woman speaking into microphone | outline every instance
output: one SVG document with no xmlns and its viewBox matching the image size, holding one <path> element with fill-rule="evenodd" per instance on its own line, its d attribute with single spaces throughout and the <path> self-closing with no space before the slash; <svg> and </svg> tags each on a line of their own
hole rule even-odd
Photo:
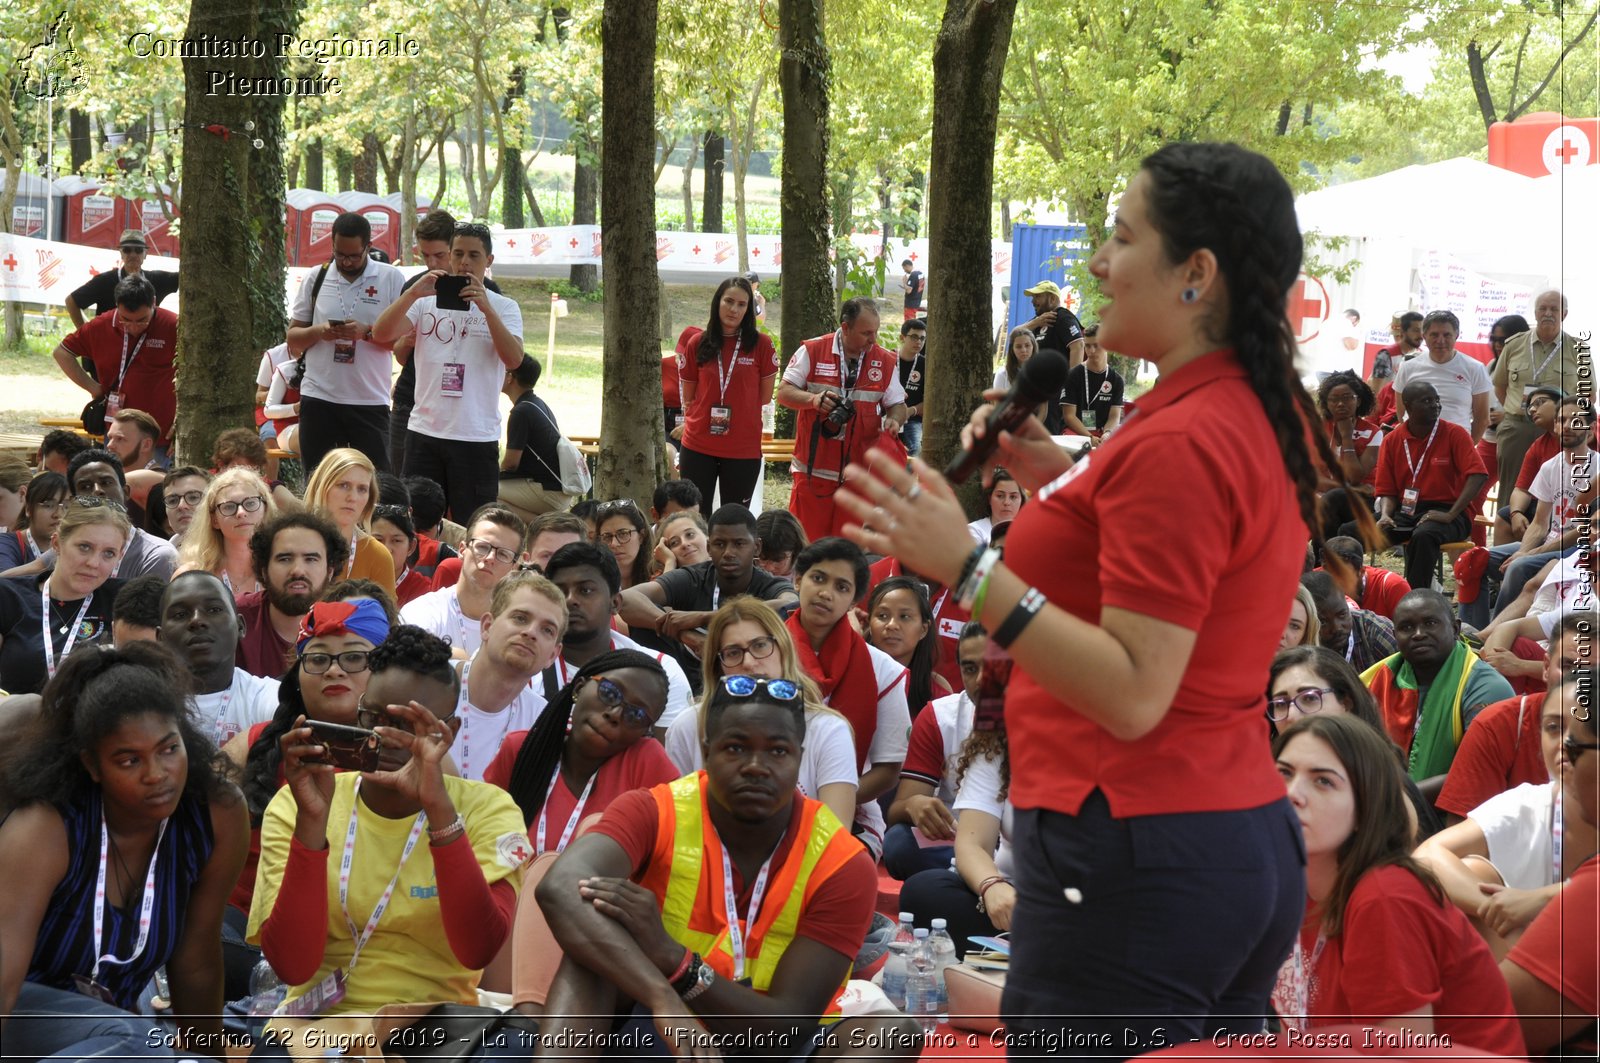
<svg viewBox="0 0 1600 1063">
<path fill-rule="evenodd" d="M 1263 741 L 1262 679 L 1276 650 L 1316 516 L 1317 469 L 1307 441 L 1327 450 L 1309 398 L 1298 380 L 1284 301 L 1301 268 L 1302 245 L 1289 186 L 1269 161 L 1232 144 L 1171 144 L 1146 159 L 1121 200 L 1114 231 L 1090 261 L 1103 293 L 1099 338 L 1106 348 L 1156 363 L 1161 377 L 1126 423 L 1075 465 L 1032 416 L 997 441 L 983 438 L 989 409 L 979 409 L 964 437 L 1035 493 L 1011 526 L 1003 565 L 994 550 L 974 546 L 947 480 L 917 461 L 911 473 L 872 456 L 870 471 L 855 467 L 839 497 L 861 519 L 846 534 L 957 592 L 1016 662 L 1005 700 L 1015 821 L 1016 879 L 990 888 L 1015 892 L 1013 951 L 1003 1005 L 1012 1054 L 1134 1055 L 1189 1038 L 1261 1030 L 1274 980 L 1305 913 L 1300 828 Z"/>
</svg>

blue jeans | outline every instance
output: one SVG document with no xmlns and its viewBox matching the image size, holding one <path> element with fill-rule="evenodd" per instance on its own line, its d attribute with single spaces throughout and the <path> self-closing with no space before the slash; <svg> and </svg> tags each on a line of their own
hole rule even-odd
<svg viewBox="0 0 1600 1063">
<path fill-rule="evenodd" d="M 1577 552 L 1578 547 L 1574 546 L 1564 551 L 1552 551 L 1525 557 L 1514 563 L 1502 577 L 1500 594 L 1495 612 L 1497 614 L 1518 597 L 1529 582 L 1545 564 L 1558 557 L 1570 556 Z"/>
<path fill-rule="evenodd" d="M 923 435 L 923 422 L 920 417 L 909 421 L 901 428 L 900 439 L 907 451 L 908 456 L 917 456 L 920 452 Z"/>
<path fill-rule="evenodd" d="M 1252 810 L 1112 817 L 1105 794 L 1095 791 L 1074 815 L 1038 809 L 1016 809 L 1013 836 L 1018 896 L 1012 919 L 1012 959 L 1002 1002 L 1010 1059 L 1073 1056 L 1100 1059 L 1126 1057 L 1222 1031 L 1241 1033 L 1263 1030 L 1272 988 L 1305 913 L 1304 847 L 1300 825 L 1286 798 Z M 1106 1038 L 1098 1048 L 1073 1048 L 1093 1042 L 1084 1035 Z"/>
<path fill-rule="evenodd" d="M 97 1060 L 172 1058 L 170 1030 L 149 1017 L 139 1016 L 71 991 L 24 981 L 5 1028 L 5 1050 L 6 1056 L 33 1059 L 48 1057 L 58 1060 Z"/>
<path fill-rule="evenodd" d="M 882 859 L 885 868 L 893 878 L 903 882 L 921 871 L 949 869 L 954 855 L 952 844 L 924 848 L 917 843 L 911 824 L 900 823 L 888 828 L 884 838 Z"/>
</svg>

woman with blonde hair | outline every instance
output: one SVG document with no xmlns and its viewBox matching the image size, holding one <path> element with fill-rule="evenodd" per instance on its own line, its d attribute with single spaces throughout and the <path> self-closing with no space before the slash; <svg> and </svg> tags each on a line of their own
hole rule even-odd
<svg viewBox="0 0 1600 1063">
<path fill-rule="evenodd" d="M 178 572 L 203 571 L 219 576 L 235 599 L 262 589 L 255 573 L 250 541 L 257 527 L 274 518 L 277 513 L 268 485 L 257 473 L 247 468 L 235 467 L 223 471 L 207 485 L 195 519 L 180 540 Z"/>
<path fill-rule="evenodd" d="M 1320 623 L 1314 599 L 1309 589 L 1300 584 L 1290 604 L 1290 611 L 1280 643 L 1279 651 L 1300 646 L 1316 646 L 1320 644 Z"/>
<path fill-rule="evenodd" d="M 96 497 L 81 496 L 71 500 L 50 541 L 59 556 L 50 572 L 0 579 L 0 688 L 12 694 L 38 693 L 75 648 L 93 644 L 109 645 L 112 640 L 112 605 L 122 582 L 114 577 L 132 529 L 123 507 Z"/>
<path fill-rule="evenodd" d="M 369 533 L 369 523 L 376 504 L 376 469 L 362 452 L 349 448 L 335 448 L 327 453 L 308 478 L 304 499 L 307 510 L 333 521 L 350 545 L 349 557 L 343 571 L 331 574 L 337 579 L 371 579 L 394 598 L 397 574 L 390 551 Z"/>
<path fill-rule="evenodd" d="M 856 817 L 856 792 L 859 775 L 852 729 L 843 714 L 825 705 L 814 682 L 801 669 L 792 637 L 777 613 L 763 600 L 743 595 L 724 603 L 708 622 L 702 664 L 704 698 L 699 706 L 679 714 L 668 728 L 664 743 L 669 758 L 685 775 L 701 769 L 705 710 L 725 675 L 745 675 L 757 678 L 790 680 L 801 687 L 806 707 L 806 728 L 798 785 L 806 795 L 822 802 L 847 826 Z"/>
</svg>

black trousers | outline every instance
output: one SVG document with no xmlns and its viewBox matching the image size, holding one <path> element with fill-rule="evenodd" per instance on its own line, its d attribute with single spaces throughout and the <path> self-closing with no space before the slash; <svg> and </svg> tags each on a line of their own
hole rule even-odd
<svg viewBox="0 0 1600 1063">
<path fill-rule="evenodd" d="M 742 459 L 716 457 L 699 452 L 685 446 L 679 450 L 679 469 L 682 477 L 695 483 L 702 495 L 701 508 L 702 514 L 709 522 L 714 506 L 714 496 L 720 480 L 722 505 L 738 503 L 748 507 L 760 476 L 762 457 Z"/>
<path fill-rule="evenodd" d="M 364 454 L 380 473 L 391 469 L 388 445 L 390 411 L 387 405 L 347 405 L 302 396 L 299 429 L 301 459 L 308 476 L 329 450 L 341 447 L 353 448 Z"/>
<path fill-rule="evenodd" d="M 1443 512 L 1450 508 L 1448 504 L 1420 502 L 1414 517 L 1397 514 L 1393 528 L 1385 529 L 1390 545 L 1405 545 L 1405 577 L 1413 588 L 1427 588 L 1432 586 L 1444 543 L 1465 541 L 1470 537 L 1472 528 L 1470 510 L 1464 511 L 1451 521 L 1421 520 L 1428 512 Z M 1340 528 L 1340 535 L 1357 536 L 1357 526 L 1352 522 Z"/>
<path fill-rule="evenodd" d="M 406 439 L 411 412 L 411 407 L 395 406 L 390 413 L 388 435 L 388 443 L 392 470 L 397 474 L 402 476 L 406 475 L 405 460 Z"/>
<path fill-rule="evenodd" d="M 476 508 L 497 500 L 499 448 L 496 442 L 470 442 L 442 439 L 411 431 L 407 435 L 405 462 L 407 475 L 424 477 L 435 481 L 444 490 L 451 519 L 465 526 Z"/>
</svg>

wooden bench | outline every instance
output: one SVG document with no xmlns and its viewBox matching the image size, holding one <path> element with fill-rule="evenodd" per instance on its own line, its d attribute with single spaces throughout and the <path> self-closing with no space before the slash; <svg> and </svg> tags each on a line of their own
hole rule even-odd
<svg viewBox="0 0 1600 1063">
<path fill-rule="evenodd" d="M 0 455 L 18 457 L 32 465 L 43 437 L 21 433 L 0 433 Z"/>
</svg>

